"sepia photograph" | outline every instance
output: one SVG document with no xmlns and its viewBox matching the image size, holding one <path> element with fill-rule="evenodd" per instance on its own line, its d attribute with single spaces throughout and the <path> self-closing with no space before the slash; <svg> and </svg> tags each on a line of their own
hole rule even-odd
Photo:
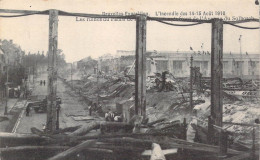
<svg viewBox="0 0 260 160">
<path fill-rule="evenodd" d="M 260 160 L 260 142 L 260 9 L 259 0 L 131 0 L 11 0 L 0 0 L 0 160 Z"/>
</svg>

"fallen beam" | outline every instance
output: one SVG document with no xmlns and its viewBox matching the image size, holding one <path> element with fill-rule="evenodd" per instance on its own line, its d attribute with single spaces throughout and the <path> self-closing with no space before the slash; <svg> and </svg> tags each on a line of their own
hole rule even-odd
<svg viewBox="0 0 260 160">
<path fill-rule="evenodd" d="M 127 123 L 111 122 L 92 122 L 90 125 L 89 123 L 81 127 L 75 131 L 69 134 L 69 136 L 81 136 L 86 134 L 90 132 L 91 130 L 96 129 L 100 129 L 101 127 L 102 125 L 102 127 L 111 128 L 115 127 L 116 128 L 131 128 L 129 129 L 133 128 L 133 125 L 131 125 Z"/>
<path fill-rule="evenodd" d="M 37 136 L 38 135 L 27 134 L 9 133 L 4 132 L 0 132 L 0 146 L 1 148 L 6 147 L 18 146 L 25 145 L 40 145 L 44 142 L 49 142 L 50 140 L 50 138 Z"/>
<path fill-rule="evenodd" d="M 223 124 L 234 125 L 246 126 L 251 127 L 260 127 L 260 125 L 258 124 L 252 124 L 240 123 L 226 122 L 222 122 Z"/>
<path fill-rule="evenodd" d="M 71 148 L 65 151 L 60 153 L 55 156 L 48 159 L 49 160 L 63 160 L 68 159 L 72 156 L 77 154 L 84 150 L 84 149 L 92 147 L 95 143 L 97 141 L 92 140 L 88 140 L 88 141 L 83 142 L 78 145 Z"/>
<path fill-rule="evenodd" d="M 19 146 L 17 147 L 1 148 L 0 150 L 1 158 L 3 158 L 5 160 L 36 160 L 34 159 L 41 160 L 46 159 L 59 153 L 70 148 L 67 146 Z"/>
<path fill-rule="evenodd" d="M 151 145 L 153 143 L 157 143 L 161 145 L 161 146 L 175 148 L 180 148 L 198 151 L 214 153 L 218 153 L 219 151 L 219 146 L 216 146 L 205 144 L 190 142 L 184 140 L 171 138 L 167 138 L 163 139 L 154 137 L 149 137 L 149 140 L 142 139 L 138 139 L 125 137 L 126 138 L 119 138 L 107 139 L 101 140 L 101 141 L 119 144 L 127 143 L 129 145 L 133 144 L 131 145 L 137 144 L 135 145 L 140 146 L 142 145 L 143 147 Z M 227 152 L 229 154 L 241 154 L 245 152 L 237 151 L 232 149 L 228 149 Z"/>
<path fill-rule="evenodd" d="M 19 146 L 15 147 L 1 148 L 0 147 L 0 151 L 1 153 L 10 152 L 24 151 L 33 150 L 65 150 L 69 148 L 69 146 Z"/>
<path fill-rule="evenodd" d="M 176 154 L 177 153 L 177 149 L 166 149 L 161 151 L 164 153 L 162 154 L 167 155 Z M 146 150 L 140 155 L 145 156 L 151 156 L 152 152 L 152 150 Z"/>
<path fill-rule="evenodd" d="M 147 123 L 147 126 L 151 126 L 158 123 L 162 122 L 166 120 L 166 118 L 163 118 L 159 119 L 155 121 Z"/>
</svg>

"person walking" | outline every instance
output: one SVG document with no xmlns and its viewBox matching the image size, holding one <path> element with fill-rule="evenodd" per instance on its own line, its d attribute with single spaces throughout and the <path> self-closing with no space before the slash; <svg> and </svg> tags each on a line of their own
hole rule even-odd
<svg viewBox="0 0 260 160">
<path fill-rule="evenodd" d="M 45 87 L 45 79 L 43 82 L 43 83 Z"/>
<path fill-rule="evenodd" d="M 26 116 L 29 116 L 30 110 L 30 106 L 29 104 L 26 108 Z"/>
</svg>

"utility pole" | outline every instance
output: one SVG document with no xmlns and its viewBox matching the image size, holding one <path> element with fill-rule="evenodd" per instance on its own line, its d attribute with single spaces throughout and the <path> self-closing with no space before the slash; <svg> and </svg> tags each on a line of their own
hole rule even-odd
<svg viewBox="0 0 260 160">
<path fill-rule="evenodd" d="M 47 92 L 48 90 L 47 105 L 47 116 L 46 129 L 48 133 L 52 133 L 57 130 L 57 125 L 56 127 L 58 117 L 57 116 L 56 94 L 57 88 L 57 66 L 56 68 L 57 62 L 57 54 L 58 28 L 58 11 L 56 10 L 50 10 L 49 13 L 49 40 L 48 59 L 48 84 Z"/>
<path fill-rule="evenodd" d="M 193 56 L 191 56 L 190 61 L 190 114 L 192 114 L 193 106 Z"/>
<path fill-rule="evenodd" d="M 255 4 L 259 6 L 259 28 L 260 28 L 260 7 L 259 0 L 255 0 Z M 258 134 L 260 138 L 259 126 L 258 129 Z M 259 160 L 260 158 L 260 153 L 259 155 Z M 259 29 L 259 33 L 260 33 L 260 29 Z M 260 47 L 259 45 L 259 49 L 260 51 Z M 260 34 L 258 35 L 260 36 Z"/>
<path fill-rule="evenodd" d="M 241 34 L 239 38 L 240 46 L 240 55 L 242 55 L 242 36 Z"/>
<path fill-rule="evenodd" d="M 145 58 L 146 50 L 146 19 L 147 19 L 146 15 L 137 15 L 136 20 L 136 57 L 135 76 L 135 114 L 143 116 L 143 119 L 145 119 L 146 113 L 146 56 Z"/>
</svg>

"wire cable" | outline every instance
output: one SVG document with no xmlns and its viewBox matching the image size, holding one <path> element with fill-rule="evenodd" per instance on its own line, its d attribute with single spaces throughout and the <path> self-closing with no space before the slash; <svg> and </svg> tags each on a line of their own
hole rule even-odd
<svg viewBox="0 0 260 160">
<path fill-rule="evenodd" d="M 247 29 L 253 30 L 254 29 L 260 29 L 260 27 L 246 27 L 234 24 L 229 22 L 225 22 L 225 24 L 228 24 L 238 28 Z"/>
<path fill-rule="evenodd" d="M 155 21 L 165 24 L 173 26 L 183 26 L 181 27 L 190 26 L 196 26 L 194 25 L 204 24 L 201 22 L 199 22 L 191 24 L 175 24 L 163 21 L 159 20 L 154 19 L 156 20 Z"/>
<path fill-rule="evenodd" d="M 235 24 L 240 23 L 255 22 L 259 22 L 259 19 L 251 18 L 253 19 L 248 19 L 236 21 L 224 21 L 224 23 L 228 22 L 229 23 Z"/>
<path fill-rule="evenodd" d="M 12 18 L 21 17 L 33 15 L 46 13 L 50 10 L 44 10 L 46 11 L 42 11 L 33 13 L 24 14 L 20 15 L 0 15 L 0 17 L 5 18 Z"/>
</svg>

